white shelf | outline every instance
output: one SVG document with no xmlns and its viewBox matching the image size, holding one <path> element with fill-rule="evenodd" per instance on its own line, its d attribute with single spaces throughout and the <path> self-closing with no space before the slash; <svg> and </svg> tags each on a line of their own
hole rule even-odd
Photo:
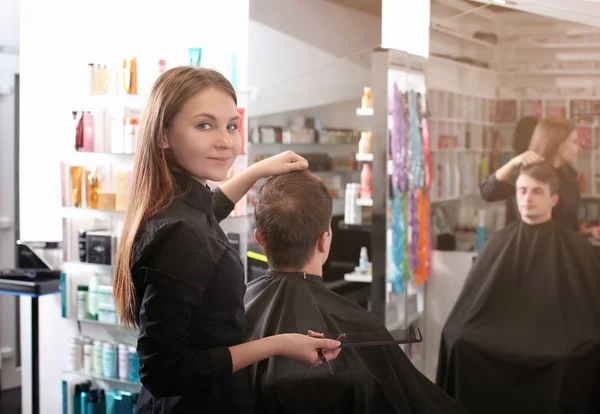
<svg viewBox="0 0 600 414">
<path fill-rule="evenodd" d="M 118 378 L 109 378 L 95 374 L 91 373 L 87 373 L 82 371 L 64 371 L 64 374 L 71 375 L 88 378 L 100 381 L 116 384 L 122 384 L 134 386 L 141 386 L 141 383 L 126 380 L 122 380 Z"/>
<path fill-rule="evenodd" d="M 359 116 L 373 116 L 374 112 L 374 109 L 372 108 L 357 108 L 356 111 L 356 115 Z"/>
<path fill-rule="evenodd" d="M 439 198 L 431 196 L 430 203 L 438 203 L 454 201 L 458 201 L 463 197 L 441 197 Z"/>
<path fill-rule="evenodd" d="M 125 211 L 107 210 L 93 209 L 73 207 L 62 207 L 62 218 L 90 218 L 113 219 L 124 219 L 126 213 Z"/>
<path fill-rule="evenodd" d="M 360 153 L 355 155 L 355 157 L 356 161 L 361 162 L 373 162 L 373 158 L 374 158 L 372 153 L 364 154 L 360 154 Z M 391 159 L 387 161 L 387 170 L 388 174 L 392 174 L 393 170 L 393 159 L 392 161 Z"/>
<path fill-rule="evenodd" d="M 438 56 L 432 56 L 428 57 L 430 61 L 444 64 L 448 64 L 453 65 L 457 67 L 463 68 L 487 74 L 491 74 L 496 75 L 497 73 L 494 69 L 485 68 L 470 64 L 461 62 L 451 59 Z"/>
<path fill-rule="evenodd" d="M 107 323 L 95 320 L 83 319 L 74 319 L 68 318 L 68 320 L 75 321 L 82 324 L 91 325 L 97 325 L 112 328 L 128 331 L 137 331 L 137 328 L 127 327 L 124 326 L 117 323 L 118 324 Z"/>
<path fill-rule="evenodd" d="M 512 49 L 577 49 L 600 49 L 600 43 L 533 43 L 511 42 L 506 43 L 502 43 L 501 46 Z"/>
<path fill-rule="evenodd" d="M 466 124 L 486 126 L 495 126 L 498 124 L 491 121 L 473 120 L 454 118 L 441 118 L 435 117 L 437 118 L 429 118 L 429 121 L 432 122 L 449 123 Z"/>
<path fill-rule="evenodd" d="M 362 154 L 358 153 L 360 154 L 356 154 L 356 160 L 360 162 L 372 162 L 373 160 L 373 154 L 371 153 L 366 154 Z"/>
<path fill-rule="evenodd" d="M 496 44 L 490 43 L 456 31 L 446 28 L 442 26 L 433 25 L 429 28 L 433 31 L 440 33 L 449 35 L 461 40 L 462 40 L 485 47 L 494 49 L 498 46 Z"/>
<path fill-rule="evenodd" d="M 498 73 L 502 75 L 509 76 L 515 75 L 516 76 L 561 76 L 580 75 L 584 75 L 595 76 L 600 75 L 600 70 L 594 69 L 554 69 L 550 70 L 543 70 L 521 71 L 503 71 Z"/>
<path fill-rule="evenodd" d="M 344 280 L 348 282 L 369 283 L 373 282 L 372 281 L 372 275 L 366 274 L 361 274 L 353 272 L 352 273 L 348 273 L 344 275 Z"/>
<path fill-rule="evenodd" d="M 260 142 L 257 143 L 249 142 L 250 147 L 258 147 L 262 149 L 264 147 L 275 146 L 305 147 L 322 146 L 326 146 L 328 147 L 341 145 L 344 146 L 357 146 L 359 142 L 328 142 L 324 143 L 320 142 L 268 142 L 264 143 Z"/>
</svg>

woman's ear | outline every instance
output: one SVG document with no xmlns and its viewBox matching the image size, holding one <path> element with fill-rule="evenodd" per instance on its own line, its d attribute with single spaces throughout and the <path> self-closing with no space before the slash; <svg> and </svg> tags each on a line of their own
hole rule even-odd
<svg viewBox="0 0 600 414">
<path fill-rule="evenodd" d="M 162 130 L 162 132 L 161 136 L 159 140 L 159 147 L 164 150 L 170 148 L 169 142 L 169 131 L 167 130 Z"/>
</svg>

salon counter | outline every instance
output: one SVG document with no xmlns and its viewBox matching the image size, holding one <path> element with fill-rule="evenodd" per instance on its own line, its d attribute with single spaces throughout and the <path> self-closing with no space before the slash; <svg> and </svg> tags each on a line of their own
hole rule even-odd
<svg viewBox="0 0 600 414">
<path fill-rule="evenodd" d="M 447 318 L 459 295 L 477 254 L 476 252 L 453 251 L 442 251 L 434 250 L 432 254 L 431 267 L 431 276 L 426 283 L 425 294 L 425 303 L 423 341 L 423 355 L 424 361 L 423 372 L 430 380 L 435 381 L 441 332 Z"/>
</svg>

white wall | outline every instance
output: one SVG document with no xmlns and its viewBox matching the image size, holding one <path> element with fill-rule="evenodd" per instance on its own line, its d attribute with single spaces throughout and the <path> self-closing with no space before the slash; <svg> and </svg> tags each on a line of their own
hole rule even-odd
<svg viewBox="0 0 600 414">
<path fill-rule="evenodd" d="M 21 182 L 21 231 L 23 240 L 62 240 L 59 167 L 61 159 L 73 151 L 71 117 L 70 112 L 86 91 L 86 63 L 137 56 L 153 59 L 166 58 L 169 64 L 187 64 L 187 47 L 202 47 L 208 60 L 211 53 L 216 60 L 218 54 L 239 50 L 239 65 L 246 65 L 248 30 L 248 0 L 195 1 L 173 0 L 166 4 L 134 0 L 123 2 L 108 0 L 91 4 L 75 0 L 21 0 Z M 40 340 L 41 380 L 40 408 L 42 414 L 56 414 L 61 412 L 61 381 L 67 338 L 73 334 L 74 322 L 60 319 L 60 297 L 54 296 L 40 299 Z M 30 361 L 26 344 L 30 337 L 29 316 L 25 304 L 22 319 L 23 361 L 23 414 L 30 414 Z M 246 71 L 239 71 L 239 85 L 247 85 Z"/>
<path fill-rule="evenodd" d="M 19 72 L 19 58 L 18 54 L 19 38 L 19 0 L 0 0 L 0 7 L 0 268 L 9 268 L 14 266 L 14 256 L 15 252 L 14 237 L 14 145 L 15 112 L 14 81 L 15 74 Z M 0 327 L 1 381 L 2 389 L 8 389 L 18 387 L 21 382 L 20 369 L 16 368 L 15 350 L 16 346 L 15 311 L 16 298 L 2 295 L 0 299 L 0 312 L 1 318 Z"/>
<path fill-rule="evenodd" d="M 4 47 L 17 48 L 19 44 L 19 0 L 0 0 L 0 48 Z"/>
<path fill-rule="evenodd" d="M 252 0 L 250 10 L 249 87 L 258 89 L 258 97 L 250 106 L 250 117 L 360 99 L 362 88 L 370 83 L 370 68 L 371 50 L 380 45 L 381 31 L 381 19 L 377 17 L 320 0 L 285 0 L 285 8 L 279 0 Z M 344 61 L 337 60 L 352 55 L 356 55 Z"/>
</svg>

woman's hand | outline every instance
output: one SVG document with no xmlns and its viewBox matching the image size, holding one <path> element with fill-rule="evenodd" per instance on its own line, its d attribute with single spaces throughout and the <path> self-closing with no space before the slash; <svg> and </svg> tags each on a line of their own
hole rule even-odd
<svg viewBox="0 0 600 414">
<path fill-rule="evenodd" d="M 590 234 L 593 238 L 595 240 L 600 240 L 600 227 L 594 226 L 596 227 L 591 227 L 589 230 Z"/>
<path fill-rule="evenodd" d="M 536 152 L 530 150 L 518 155 L 511 159 L 510 163 L 513 168 L 517 168 L 523 166 L 527 166 L 545 161 L 543 157 L 537 154 Z"/>
<path fill-rule="evenodd" d="M 308 168 L 308 161 L 292 151 L 287 151 L 262 160 L 251 166 L 256 170 L 258 175 L 262 178 L 278 175 L 294 171 L 304 170 Z"/>
<path fill-rule="evenodd" d="M 282 341 L 279 354 L 295 360 L 308 366 L 315 366 L 322 363 L 318 355 L 318 350 L 321 350 L 326 359 L 329 361 L 336 359 L 341 350 L 339 341 L 308 336 L 300 334 L 281 334 Z"/>
<path fill-rule="evenodd" d="M 322 333 L 318 333 L 314 331 L 310 330 L 308 330 L 308 336 L 315 338 L 324 338 L 324 334 Z M 345 334 L 340 334 L 337 339 L 337 341 L 343 342 L 345 338 Z"/>
</svg>

